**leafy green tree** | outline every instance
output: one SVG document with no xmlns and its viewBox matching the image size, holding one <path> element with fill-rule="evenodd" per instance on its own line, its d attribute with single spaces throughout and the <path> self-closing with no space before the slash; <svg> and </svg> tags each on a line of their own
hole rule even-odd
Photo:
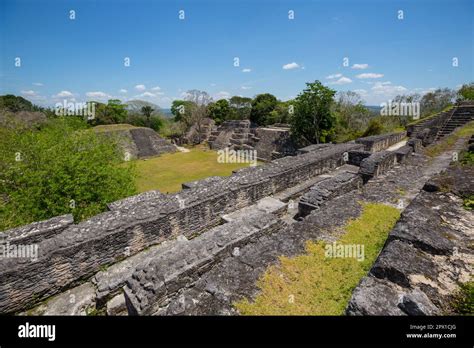
<svg viewBox="0 0 474 348">
<path fill-rule="evenodd" d="M 278 103 L 277 99 L 274 95 L 267 93 L 263 94 L 259 94 L 253 99 L 252 104 L 250 116 L 250 120 L 258 125 L 266 125 L 271 122 L 271 118 L 270 114 L 276 107 Z"/>
<path fill-rule="evenodd" d="M 66 117 L 52 119 L 38 131 L 27 128 L 22 128 L 15 124 L 0 128 L 0 230 L 2 230 L 72 212 L 76 220 L 82 220 L 105 210 L 107 203 L 135 194 L 134 173 L 134 166 L 122 164 L 123 155 L 114 138 L 97 135 L 92 129 L 87 129 L 84 121 Z"/>
<path fill-rule="evenodd" d="M 114 124 L 124 123 L 127 117 L 128 113 L 126 109 L 127 105 L 122 103 L 119 99 L 110 99 L 107 104 L 100 103 L 96 102 L 95 113 L 95 117 L 91 120 L 91 124 L 95 125 Z"/>
<path fill-rule="evenodd" d="M 188 123 L 188 120 L 190 120 L 192 110 L 195 105 L 192 101 L 182 100 L 175 100 L 172 102 L 171 109 L 171 113 L 173 114 L 175 122 L 183 122 Z"/>
<path fill-rule="evenodd" d="M 21 111 L 42 111 L 42 108 L 33 104 L 29 101 L 22 97 L 9 94 L 7 95 L 0 96 L 0 111 L 18 112 Z"/>
<path fill-rule="evenodd" d="M 147 127 L 150 127 L 151 123 L 150 121 L 152 113 L 153 113 L 154 109 L 150 106 L 143 106 L 141 109 L 142 114 L 145 116 L 147 123 Z"/>
<path fill-rule="evenodd" d="M 235 96 L 234 96 L 229 99 L 229 103 L 231 114 L 230 119 L 235 119 L 242 120 L 249 119 L 250 117 L 251 110 L 252 104 L 252 99 L 247 97 Z"/>
<path fill-rule="evenodd" d="M 213 103 L 210 103 L 208 107 L 208 116 L 214 120 L 218 125 L 222 123 L 223 121 L 227 119 L 231 119 L 231 111 L 229 103 L 226 99 L 221 99 Z"/>
<path fill-rule="evenodd" d="M 299 143 L 304 144 L 318 143 L 330 141 L 334 134 L 334 130 L 336 122 L 335 118 L 331 113 L 331 108 L 336 91 L 324 86 L 319 80 L 312 83 L 306 83 L 307 87 L 303 92 L 299 94 L 295 100 L 295 112 L 291 120 L 291 124 L 292 134 Z"/>
<path fill-rule="evenodd" d="M 333 106 L 333 111 L 337 121 L 336 128 L 337 142 L 344 142 L 353 140 L 361 136 L 364 131 L 367 127 L 369 122 L 371 113 L 369 109 L 363 105 L 361 97 L 356 92 L 350 91 L 342 92 L 337 93 L 337 98 Z"/>
<path fill-rule="evenodd" d="M 290 108 L 293 104 L 292 100 L 284 102 L 280 101 L 279 100 L 274 110 L 270 112 L 270 113 L 267 119 L 267 124 L 284 123 L 289 123 L 292 116 L 292 112 L 290 112 Z"/>
<path fill-rule="evenodd" d="M 439 88 L 435 90 L 427 93 L 421 98 L 420 103 L 421 117 L 427 116 L 441 111 L 447 107 L 453 104 L 455 100 L 456 92 L 448 88 Z"/>
<path fill-rule="evenodd" d="M 470 82 L 472 83 L 461 85 L 463 86 L 459 89 L 458 94 L 459 95 L 461 100 L 474 100 L 474 82 Z"/>
</svg>

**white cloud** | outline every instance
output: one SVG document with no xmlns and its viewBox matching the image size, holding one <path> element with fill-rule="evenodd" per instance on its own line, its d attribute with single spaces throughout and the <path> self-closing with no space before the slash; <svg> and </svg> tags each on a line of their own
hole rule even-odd
<svg viewBox="0 0 474 348">
<path fill-rule="evenodd" d="M 157 91 L 161 90 L 161 87 L 157 86 L 154 87 L 150 90 Z"/>
<path fill-rule="evenodd" d="M 243 90 L 247 90 L 253 88 L 250 86 L 241 86 L 242 91 Z"/>
<path fill-rule="evenodd" d="M 141 84 L 137 85 L 136 84 L 135 89 L 139 91 L 144 91 L 146 89 L 145 85 Z"/>
<path fill-rule="evenodd" d="M 38 86 L 43 86 L 43 83 L 38 82 L 34 82 L 36 83 L 33 83 L 33 85 Z"/>
<path fill-rule="evenodd" d="M 383 95 L 388 97 L 395 96 L 398 94 L 403 93 L 405 93 L 409 90 L 403 86 L 399 85 L 393 85 L 389 82 L 376 82 L 372 88 L 370 89 L 372 90 L 374 94 Z"/>
<path fill-rule="evenodd" d="M 21 94 L 28 97 L 33 97 L 38 95 L 37 92 L 36 92 L 32 90 L 23 90 L 22 89 Z"/>
<path fill-rule="evenodd" d="M 65 98 L 72 97 L 75 95 L 69 91 L 65 90 L 60 92 L 55 95 L 53 95 L 53 98 Z"/>
<path fill-rule="evenodd" d="M 22 90 L 21 93 L 24 97 L 37 103 L 40 102 L 46 102 L 47 98 L 46 97 L 41 95 L 37 92 L 32 90 Z"/>
<path fill-rule="evenodd" d="M 355 76 L 360 79 L 367 79 L 380 78 L 384 76 L 384 74 L 372 73 L 363 73 Z"/>
<path fill-rule="evenodd" d="M 210 86 L 214 87 L 215 85 L 216 87 L 216 83 L 211 83 Z"/>
<path fill-rule="evenodd" d="M 119 93 L 123 93 L 124 94 L 128 92 L 126 89 L 121 89 L 120 88 Z"/>
<path fill-rule="evenodd" d="M 370 65 L 363 63 L 365 64 L 353 64 L 352 69 L 361 70 L 367 69 L 369 66 Z"/>
<path fill-rule="evenodd" d="M 339 73 L 335 74 L 333 74 L 326 77 L 326 79 L 333 79 L 342 77 L 343 75 Z"/>
<path fill-rule="evenodd" d="M 219 92 L 213 96 L 214 101 L 215 100 L 224 99 L 229 99 L 231 96 L 229 92 L 225 91 L 221 91 Z"/>
<path fill-rule="evenodd" d="M 152 98 L 157 97 L 157 95 L 153 93 L 149 92 L 145 92 L 141 94 L 136 96 L 136 98 Z"/>
<path fill-rule="evenodd" d="M 342 85 L 352 83 L 352 80 L 349 78 L 342 76 L 344 77 L 340 77 L 338 80 L 331 82 L 329 83 L 331 84 L 338 85 Z"/>
<path fill-rule="evenodd" d="M 101 99 L 106 99 L 111 98 L 111 96 L 104 92 L 100 91 L 95 91 L 93 92 L 88 92 L 87 91 L 86 96 L 90 98 Z"/>
<path fill-rule="evenodd" d="M 291 62 L 293 63 L 289 63 L 282 66 L 282 69 L 286 70 L 290 70 L 299 68 L 300 66 L 295 62 Z"/>
<path fill-rule="evenodd" d="M 354 93 L 355 92 L 361 96 L 362 97 L 366 97 L 368 95 L 368 91 L 364 89 L 354 89 Z"/>
<path fill-rule="evenodd" d="M 249 68 L 245 68 L 241 70 L 243 71 L 241 72 L 248 73 L 246 72 L 250 72 L 253 70 Z"/>
</svg>

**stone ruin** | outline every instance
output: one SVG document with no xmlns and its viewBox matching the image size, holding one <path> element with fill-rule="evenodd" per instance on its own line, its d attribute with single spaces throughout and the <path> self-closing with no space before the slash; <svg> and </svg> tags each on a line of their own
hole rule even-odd
<svg viewBox="0 0 474 348">
<path fill-rule="evenodd" d="M 153 129 L 145 127 L 137 127 L 126 125 L 130 127 L 126 129 L 117 129 L 111 128 L 107 130 L 102 130 L 96 133 L 98 134 L 113 137 L 117 137 L 119 146 L 121 147 L 124 154 L 128 159 L 141 159 L 160 155 L 166 153 L 173 153 L 177 151 L 177 147 L 167 140 L 158 135 Z"/>
<path fill-rule="evenodd" d="M 474 194 L 474 171 L 472 167 L 462 169 L 451 167 L 446 172 L 437 175 L 425 184 L 422 191 L 403 212 L 401 218 L 390 233 L 383 249 L 367 276 L 363 278 L 353 293 L 346 312 L 350 315 L 441 315 L 450 313 L 449 303 L 453 301 L 455 295 L 452 290 L 456 288 L 460 282 L 470 281 L 473 273 L 472 257 L 474 254 L 470 245 L 473 239 L 474 219 L 473 214 L 462 207 L 462 198 Z M 450 184 L 449 192 L 446 188 L 446 179 Z"/>
<path fill-rule="evenodd" d="M 12 245 L 37 244 L 38 259 L 4 258 L 0 260 L 0 312 L 36 315 L 55 314 L 80 315 L 94 310 L 110 315 L 238 314 L 231 304 L 238 299 L 257 294 L 256 280 L 268 266 L 277 262 L 279 255 L 295 255 L 303 253 L 306 240 L 322 238 L 329 229 L 360 213 L 359 199 L 393 201 L 395 186 L 401 183 L 413 190 L 413 202 L 408 206 L 371 271 L 357 287 L 347 310 L 348 314 L 395 314 L 440 313 L 432 292 L 412 285 L 422 282 L 414 275 L 440 272 L 453 263 L 451 252 L 455 247 L 464 255 L 473 253 L 465 248 L 470 220 L 455 225 L 455 214 L 461 214 L 457 199 L 440 192 L 416 194 L 429 178 L 445 168 L 450 160 L 443 157 L 431 164 L 420 153 L 422 140 L 413 137 L 404 146 L 388 149 L 405 137 L 405 132 L 363 139 L 350 143 L 313 145 L 299 150 L 297 154 L 273 160 L 264 165 L 237 170 L 230 177 L 215 177 L 184 184 L 181 192 L 168 194 L 152 191 L 111 203 L 108 211 L 74 225 L 71 214 L 5 231 L 0 235 L 4 242 Z M 430 221 L 430 213 L 424 207 L 433 199 L 443 208 L 435 213 L 448 212 L 443 216 L 451 224 L 441 231 L 434 226 L 421 227 L 413 210 L 427 214 L 423 221 Z M 233 145 L 251 133 L 242 132 L 230 137 Z M 427 253 L 426 259 L 417 259 L 420 252 Z M 406 254 L 410 264 L 397 256 Z M 395 303 L 400 296 L 407 300 Z M 456 236 L 454 242 L 446 234 Z M 448 286 L 441 280 L 440 287 Z M 419 227 L 422 234 L 414 233 Z"/>
<path fill-rule="evenodd" d="M 450 109 L 436 114 L 432 116 L 422 119 L 407 126 L 407 135 L 413 138 L 417 138 L 422 140 L 423 146 L 426 146 L 441 139 L 445 136 L 449 134 L 455 129 L 473 120 L 474 120 L 474 104 L 471 100 L 466 102 L 461 102 L 457 104 Z"/>
<path fill-rule="evenodd" d="M 272 126 L 262 127 L 254 127 L 249 120 L 232 120 L 230 121 L 225 121 L 219 126 L 214 128 L 207 139 L 210 148 L 216 150 L 227 148 L 235 150 L 256 150 L 258 159 L 262 161 L 269 161 L 290 155 L 296 154 L 296 147 L 291 139 L 289 125 L 280 124 Z"/>
</svg>

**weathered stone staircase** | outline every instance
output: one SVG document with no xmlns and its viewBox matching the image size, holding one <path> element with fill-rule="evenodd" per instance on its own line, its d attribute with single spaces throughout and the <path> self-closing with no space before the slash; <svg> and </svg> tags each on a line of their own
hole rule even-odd
<svg viewBox="0 0 474 348">
<path fill-rule="evenodd" d="M 251 137 L 250 126 L 250 121 L 246 120 L 238 121 L 239 120 L 224 121 L 218 128 L 212 131 L 210 136 L 208 142 L 211 148 L 216 150 L 226 148 L 236 149 L 237 150 L 243 148 L 247 143 Z"/>
<path fill-rule="evenodd" d="M 451 115 L 444 123 L 441 128 L 437 133 L 435 141 L 437 141 L 450 134 L 457 128 L 473 120 L 474 120 L 474 104 L 463 104 L 455 108 L 455 109 Z"/>
</svg>

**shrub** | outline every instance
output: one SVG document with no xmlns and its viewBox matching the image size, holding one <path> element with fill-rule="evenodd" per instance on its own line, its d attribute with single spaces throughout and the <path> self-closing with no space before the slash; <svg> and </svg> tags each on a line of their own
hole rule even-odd
<svg viewBox="0 0 474 348">
<path fill-rule="evenodd" d="M 12 125 L 0 129 L 0 230 L 6 229 L 68 213 L 72 213 L 77 221 L 91 216 L 103 211 L 108 203 L 135 193 L 134 168 L 129 165 L 118 165 L 123 159 L 114 139 L 99 137 L 94 132 L 87 130 L 84 121 L 59 118 L 50 121 L 39 130 L 27 129 Z"/>
<path fill-rule="evenodd" d="M 382 124 L 378 119 L 374 118 L 375 119 L 371 119 L 367 128 L 363 134 L 362 137 L 364 137 L 381 134 L 384 132 L 384 128 Z"/>
</svg>

